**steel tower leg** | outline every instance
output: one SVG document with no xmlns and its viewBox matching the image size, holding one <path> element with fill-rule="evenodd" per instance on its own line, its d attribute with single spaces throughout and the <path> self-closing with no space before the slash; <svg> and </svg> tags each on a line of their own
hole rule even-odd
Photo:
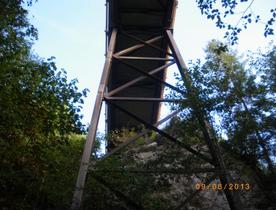
<svg viewBox="0 0 276 210">
<path fill-rule="evenodd" d="M 88 133 L 83 153 L 79 170 L 78 176 L 74 193 L 73 198 L 71 209 L 79 209 L 81 205 L 82 198 L 83 192 L 84 187 L 88 170 L 91 153 L 94 142 L 96 135 L 97 128 L 100 115 L 105 90 L 109 76 L 111 65 L 111 64 L 113 53 L 115 46 L 116 37 L 117 33 L 117 29 L 113 29 L 109 44 L 108 52 L 107 53 L 102 75 L 96 98 L 92 116 Z"/>
<path fill-rule="evenodd" d="M 192 108 L 195 111 L 197 119 L 201 127 L 204 137 L 204 139 L 210 151 L 213 160 L 217 168 L 225 172 L 225 173 L 219 175 L 221 183 L 225 186 L 226 184 L 233 183 L 232 179 L 229 173 L 226 169 L 219 147 L 215 138 L 212 134 L 211 127 L 206 119 L 206 116 L 202 107 L 197 106 L 199 101 L 198 96 L 193 87 L 191 81 L 192 81 L 187 71 L 187 68 L 181 55 L 179 49 L 178 49 L 172 34 L 170 30 L 166 30 L 167 40 L 168 38 L 169 45 L 174 56 L 185 86 L 187 89 L 188 99 Z M 224 191 L 228 201 L 230 208 L 234 210 L 242 210 L 242 204 L 238 195 L 238 191 L 234 192 L 229 190 L 230 189 L 225 189 Z"/>
</svg>

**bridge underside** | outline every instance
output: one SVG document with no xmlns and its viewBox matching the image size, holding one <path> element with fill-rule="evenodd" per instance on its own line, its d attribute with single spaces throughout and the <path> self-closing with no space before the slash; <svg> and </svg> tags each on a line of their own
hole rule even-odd
<svg viewBox="0 0 276 210">
<path fill-rule="evenodd" d="M 162 36 L 165 29 L 172 28 L 176 6 L 176 2 L 171 0 L 141 0 L 137 1 L 127 0 L 110 0 L 108 3 L 107 31 L 111 32 L 113 28 L 117 28 L 118 32 L 115 43 L 115 52 L 114 57 L 119 59 L 113 59 L 108 84 L 108 90 L 109 92 L 118 88 L 130 81 L 142 75 L 141 73 L 134 70 L 131 66 L 134 66 L 146 72 L 150 71 L 164 65 L 167 61 L 168 55 L 167 51 L 168 47 L 168 43 Z M 120 97 L 161 98 L 163 93 L 163 87 L 160 83 L 149 78 L 147 78 L 116 93 L 108 96 Z M 129 101 L 126 100 L 113 102 L 143 119 L 152 124 L 158 120 L 160 108 L 160 103 L 152 101 Z M 109 131 L 126 127 L 136 127 L 139 123 L 132 118 L 112 106 L 108 106 L 107 111 L 107 130 Z M 129 53 L 125 50 L 142 43 L 141 40 L 149 40 L 155 38 L 157 39 L 154 42 L 155 49 L 149 45 L 134 50 Z M 165 71 L 160 71 L 154 75 L 161 80 L 165 80 L 166 75 Z M 111 33 L 107 33 L 107 40 L 110 40 Z"/>
</svg>

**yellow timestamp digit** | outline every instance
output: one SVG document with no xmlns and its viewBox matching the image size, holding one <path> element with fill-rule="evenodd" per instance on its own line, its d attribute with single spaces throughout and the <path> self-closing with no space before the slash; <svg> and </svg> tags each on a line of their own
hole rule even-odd
<svg viewBox="0 0 276 210">
<path fill-rule="evenodd" d="M 197 189 L 195 190 L 200 190 L 201 188 L 201 183 L 196 183 L 195 188 Z"/>
</svg>

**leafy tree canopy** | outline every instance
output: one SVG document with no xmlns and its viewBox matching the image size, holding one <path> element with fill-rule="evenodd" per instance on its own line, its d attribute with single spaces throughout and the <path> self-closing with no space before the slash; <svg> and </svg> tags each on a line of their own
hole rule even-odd
<svg viewBox="0 0 276 210">
<path fill-rule="evenodd" d="M 206 57 L 204 62 L 199 60 L 190 64 L 189 72 L 193 83 L 199 95 L 199 103 L 209 116 L 210 121 L 212 121 L 218 137 L 224 133 L 228 138 L 227 143 L 237 154 L 251 162 L 252 167 L 262 168 L 266 168 L 268 174 L 275 174 L 275 164 L 272 160 L 275 153 L 275 73 L 275 45 L 265 53 L 260 55 L 260 53 L 251 55 L 249 64 L 242 63 L 235 52 L 231 51 L 226 45 L 217 41 L 211 41 L 206 49 Z M 193 114 L 189 106 L 184 105 L 183 119 L 190 119 L 186 117 Z M 178 81 L 177 85 L 186 92 L 181 78 L 177 77 Z M 177 96 L 172 93 L 173 97 Z M 182 97 L 178 94 L 177 97 Z"/>
<path fill-rule="evenodd" d="M 8 207 L 10 209 L 42 209 L 46 208 L 63 209 L 47 205 L 57 205 L 59 196 L 51 194 L 55 187 L 54 180 L 56 176 L 65 183 L 73 177 L 68 175 L 68 179 L 63 179 L 72 169 L 72 162 L 62 156 L 70 154 L 69 148 L 78 155 L 83 138 L 72 137 L 73 134 L 86 132 L 82 124 L 80 111 L 83 103 L 83 98 L 87 95 L 87 90 L 78 90 L 76 79 L 69 81 L 65 70 L 58 70 L 53 57 L 46 60 L 40 58 L 31 52 L 31 46 L 37 37 L 37 31 L 29 22 L 27 16 L 28 12 L 24 4 L 31 5 L 33 1 L 7 0 L 0 0 L 0 119 L 0 189 L 0 208 Z M 71 198 L 71 192 L 60 193 L 61 196 L 65 194 Z M 75 158 L 71 155 L 72 161 L 77 160 L 79 156 Z M 72 144 L 72 138 L 77 142 Z M 73 170 L 77 173 L 77 167 Z M 59 177 L 62 173 L 64 177 Z"/>
<path fill-rule="evenodd" d="M 266 37 L 274 34 L 274 30 L 276 17 L 276 8 L 271 8 L 268 12 L 270 17 L 268 19 L 264 19 L 257 11 L 252 11 L 251 7 L 255 0 L 222 0 L 218 1 L 214 0 L 196 0 L 197 6 L 201 10 L 201 14 L 207 17 L 207 18 L 215 21 L 217 27 L 226 30 L 225 34 L 225 38 L 229 39 L 232 45 L 237 43 L 238 39 L 238 34 L 249 26 L 249 24 L 256 23 L 264 23 L 264 36 Z M 247 7 L 243 10 L 239 20 L 236 22 L 229 22 L 228 18 L 234 15 L 240 13 L 239 9 L 242 5 Z"/>
</svg>

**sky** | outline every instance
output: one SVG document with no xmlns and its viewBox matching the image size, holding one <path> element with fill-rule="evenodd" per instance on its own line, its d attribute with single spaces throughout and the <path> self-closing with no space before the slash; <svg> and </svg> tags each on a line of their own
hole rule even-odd
<svg viewBox="0 0 276 210">
<path fill-rule="evenodd" d="M 81 89 L 88 88 L 90 92 L 84 102 L 84 107 L 82 111 L 84 116 L 83 123 L 88 124 L 91 118 L 98 86 L 100 79 L 104 63 L 105 43 L 105 0 L 39 0 L 30 9 L 29 20 L 38 29 L 39 39 L 35 43 L 33 47 L 33 51 L 43 58 L 56 57 L 56 61 L 58 68 L 62 68 L 67 71 L 69 79 L 77 78 L 79 82 L 78 87 Z M 174 29 L 174 37 L 185 61 L 194 60 L 198 58 L 204 58 L 204 49 L 209 41 L 213 39 L 223 40 L 224 32 L 217 28 L 214 22 L 201 15 L 200 10 L 197 8 L 195 0 L 179 0 Z M 254 51 L 258 48 L 267 46 L 276 37 L 265 38 L 263 37 L 264 24 L 252 24 L 247 31 L 241 33 L 239 37 L 239 44 L 234 47 L 241 53 L 245 53 L 249 50 Z M 276 7 L 275 0 L 254 0 L 251 9 L 265 18 L 269 10 Z M 236 23 L 239 19 L 244 8 L 239 8 L 238 14 L 231 17 L 231 22 Z M 102 114 L 99 126 L 99 131 L 104 132 L 104 118 Z M 171 72 L 168 76 L 168 81 L 173 84 L 173 77 Z M 163 117 L 169 110 L 165 107 L 162 112 Z"/>
</svg>

